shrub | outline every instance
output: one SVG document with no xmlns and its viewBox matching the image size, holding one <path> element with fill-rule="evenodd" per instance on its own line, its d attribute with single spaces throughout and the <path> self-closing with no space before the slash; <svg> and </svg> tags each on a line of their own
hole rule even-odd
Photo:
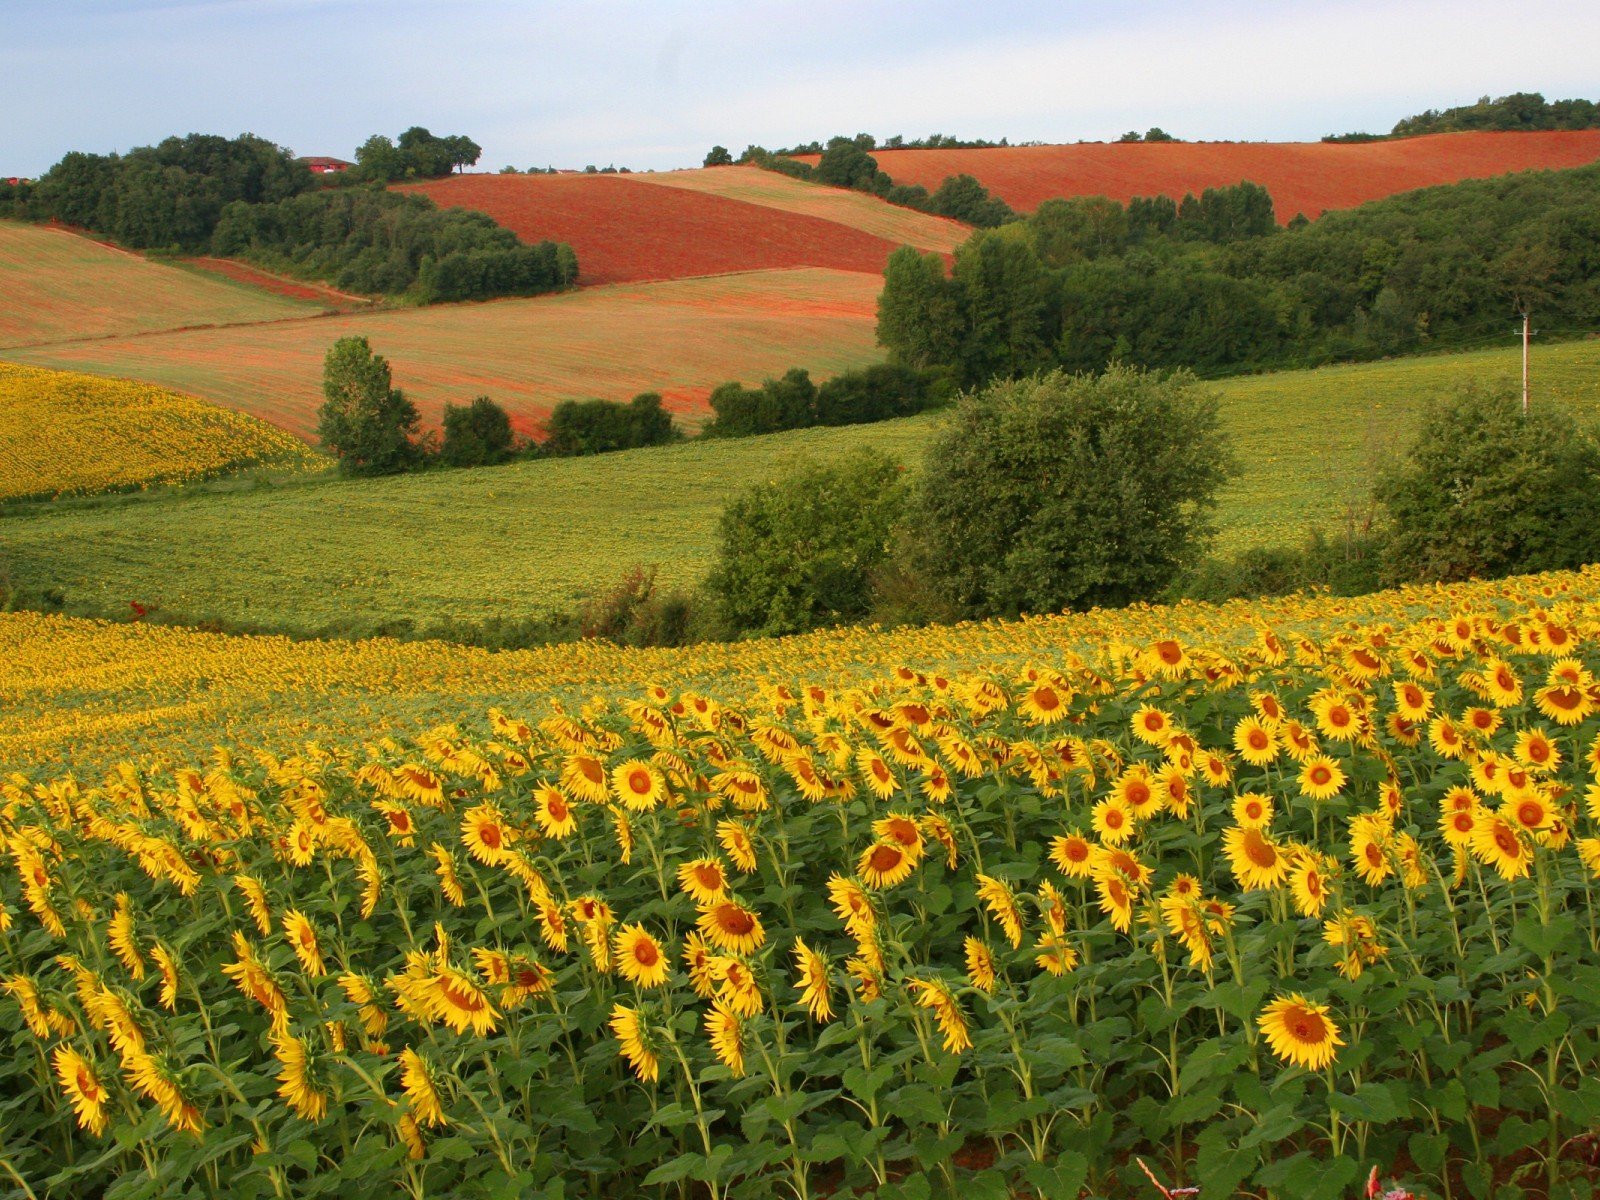
<svg viewBox="0 0 1600 1200">
<path fill-rule="evenodd" d="M 1386 505 L 1393 527 L 1388 557 L 1389 572 L 1396 580 L 1451 581 L 1571 567 L 1600 560 L 1600 442 L 1593 427 L 1581 427 L 1567 411 L 1542 403 L 1524 414 L 1514 391 L 1474 386 L 1429 410 L 1406 461 L 1380 484 L 1377 496 Z"/>
<path fill-rule="evenodd" d="M 661 593 L 656 586 L 657 567 L 637 564 L 627 570 L 617 585 L 588 601 L 578 613 L 579 634 L 584 638 L 598 638 L 622 645 L 637 646 L 677 646 L 687 642 L 691 623 L 691 600 L 681 592 Z"/>
<path fill-rule="evenodd" d="M 1211 532 L 1209 517 L 1217 489 L 1234 468 L 1218 423 L 1216 398 L 1183 371 L 1169 376 L 1116 366 L 1099 376 L 1052 372 L 992 386 L 959 402 L 953 418 L 929 448 L 918 508 L 919 565 L 934 593 L 964 615 L 986 616 L 1122 605 L 1155 597 L 1198 558 Z"/>
<path fill-rule="evenodd" d="M 503 408 L 486 396 L 479 396 L 466 406 L 446 404 L 443 417 L 444 437 L 440 456 L 445 465 L 456 467 L 469 467 L 499 464 L 508 461 L 514 453 L 514 436 L 509 416 Z"/>
<path fill-rule="evenodd" d="M 322 443 L 339 461 L 341 470 L 352 475 L 377 475 L 405 470 L 418 462 L 418 447 L 411 441 L 419 420 L 417 410 L 399 389 L 391 388 L 391 372 L 386 359 L 372 352 L 366 336 L 340 338 L 325 355 L 323 388 L 325 400 L 318 413 L 318 433 Z"/>
<path fill-rule="evenodd" d="M 908 494 L 900 463 L 880 453 L 864 450 L 831 465 L 803 465 L 788 476 L 752 487 L 728 504 L 720 521 L 718 558 L 707 584 L 720 616 L 730 631 L 768 636 L 794 633 L 864 617 L 872 606 L 871 575 L 887 561 L 893 526 L 905 510 Z"/>
<path fill-rule="evenodd" d="M 928 372 L 920 372 L 898 364 L 884 363 L 840 374 L 822 384 L 817 390 L 814 406 L 816 424 L 832 426 L 875 422 L 914 414 L 933 404 L 950 398 L 953 386 L 948 378 Z"/>
<path fill-rule="evenodd" d="M 815 423 L 816 386 L 803 368 L 792 368 L 780 379 L 767 379 L 759 388 L 748 389 L 736 381 L 722 385 L 711 393 L 709 404 L 716 416 L 701 429 L 705 436 L 745 436 L 805 427 Z"/>
<path fill-rule="evenodd" d="M 552 412 L 545 425 L 547 437 L 541 450 L 549 457 L 580 456 L 668 443 L 682 437 L 658 393 L 641 393 L 626 404 L 603 400 L 562 401 Z"/>
</svg>

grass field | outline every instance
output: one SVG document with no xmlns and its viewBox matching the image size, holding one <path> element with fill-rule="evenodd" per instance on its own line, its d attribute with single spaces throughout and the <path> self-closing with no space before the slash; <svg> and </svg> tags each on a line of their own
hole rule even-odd
<svg viewBox="0 0 1600 1200">
<path fill-rule="evenodd" d="M 421 192 L 443 207 L 464 207 L 484 212 L 528 241 L 547 239 L 569 243 L 577 253 L 582 285 L 669 279 L 776 268 L 817 267 L 881 274 L 890 253 L 905 241 L 934 242 L 930 249 L 949 250 L 969 231 L 957 224 L 895 209 L 874 197 L 859 196 L 860 203 L 836 202 L 809 213 L 795 204 L 763 204 L 706 187 L 656 187 L 643 175 L 554 175 L 474 174 L 406 185 L 401 190 Z M 805 190 L 833 191 L 800 184 Z"/>
<path fill-rule="evenodd" d="M 1600 159 L 1600 130 L 1519 133 L 1466 132 L 1366 143 L 1163 143 L 1047 145 L 979 149 L 885 150 L 874 153 L 880 167 L 898 183 L 919 184 L 933 190 L 948 176 L 968 172 L 1018 210 L 1030 211 L 1045 199 L 1062 196 L 1102 195 L 1125 201 L 1134 196 L 1166 195 L 1172 197 L 1249 180 L 1268 188 L 1282 223 L 1300 212 L 1313 219 L 1326 209 L 1347 208 L 1402 191 L 1522 170 L 1576 167 Z"/>
<path fill-rule="evenodd" d="M 4 280 L 0 309 L 0 349 L 61 340 L 121 336 L 174 328 L 273 320 L 312 314 L 321 307 L 241 283 L 228 281 L 150 260 L 59 229 L 0 220 L 0 280 Z"/>
<path fill-rule="evenodd" d="M 646 390 L 660 391 L 675 410 L 700 414 L 711 388 L 732 378 L 754 382 L 794 365 L 808 366 L 818 378 L 880 358 L 874 344 L 875 304 L 882 277 L 864 273 L 805 268 L 650 284 L 617 285 L 543 297 L 336 316 L 55 345 L 5 352 L 5 357 L 24 363 L 144 380 L 213 400 L 311 438 L 320 403 L 323 354 L 337 338 L 354 334 L 368 336 L 375 351 L 390 359 L 396 383 L 417 403 L 426 424 L 438 424 L 445 402 L 465 403 L 483 393 L 505 406 L 521 429 L 530 430 L 560 399 L 593 397 L 624 400 Z"/>
<path fill-rule="evenodd" d="M 915 465 L 939 415 L 930 414 L 897 422 L 650 449 L 577 460 L 556 460 L 373 481 L 316 481 L 268 490 L 45 509 L 8 519 L 4 531 L 13 579 L 30 588 L 56 587 L 103 612 L 125 612 L 133 600 L 178 614 L 305 629 L 353 619 L 415 621 L 531 614 L 610 586 L 634 562 L 658 563 L 663 584 L 693 584 L 711 562 L 716 518 L 729 493 L 804 456 L 825 459 L 861 445 L 876 446 Z M 1349 503 L 1361 501 L 1384 458 L 1404 446 L 1424 400 L 1468 379 L 1512 376 L 1519 364 L 1515 350 L 1497 350 L 1244 378 L 1220 384 L 1224 416 L 1245 471 L 1222 495 L 1223 548 L 1298 543 L 1311 524 L 1338 528 Z M 1600 413 L 1600 340 L 1539 349 L 1536 360 L 1536 402 L 1558 395 Z"/>
<path fill-rule="evenodd" d="M 259 420 L 148 384 L 0 363 L 0 501 L 88 494 L 197 481 L 253 468 L 290 472 L 325 470 L 331 462 L 285 432 Z"/>
</svg>

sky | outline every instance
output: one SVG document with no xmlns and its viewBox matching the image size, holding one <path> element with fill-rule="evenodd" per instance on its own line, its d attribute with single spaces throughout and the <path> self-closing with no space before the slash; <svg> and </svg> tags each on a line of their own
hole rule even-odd
<svg viewBox="0 0 1600 1200">
<path fill-rule="evenodd" d="M 437 134 L 468 134 L 485 149 L 478 168 L 609 165 L 651 170 L 697 165 L 712 144 L 781 146 L 853 132 L 1048 141 L 1107 140 L 1155 125 L 1188 140 L 1308 140 L 1348 130 L 1385 131 L 1402 116 L 1517 90 L 1600 100 L 1600 5 L 1590 0 L 1271 0 L 981 0 L 740 0 L 736 3 L 497 0 L 0 0 L 0 175 L 37 176 L 69 150 L 120 151 L 182 133 L 256 133 L 300 153 L 349 157 L 367 136 L 422 124 Z"/>
</svg>

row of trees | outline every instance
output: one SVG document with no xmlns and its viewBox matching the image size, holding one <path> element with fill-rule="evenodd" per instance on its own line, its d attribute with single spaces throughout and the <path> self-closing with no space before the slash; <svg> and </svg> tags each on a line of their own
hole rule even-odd
<svg viewBox="0 0 1600 1200">
<path fill-rule="evenodd" d="M 249 134 L 230 139 L 205 134 L 174 138 L 121 155 L 68 154 L 34 185 L 0 190 L 0 216 L 57 221 L 83 227 L 133 248 L 245 258 L 269 269 L 329 282 L 342 289 L 412 298 L 425 302 L 534 294 L 571 285 L 577 278 L 578 262 L 570 246 L 547 241 L 530 246 L 485 215 L 464 210 L 441 210 L 427 197 L 390 193 L 380 186 L 391 179 L 433 176 L 476 161 L 479 148 L 465 137 L 438 138 L 415 126 L 393 144 L 383 137 L 369 140 L 351 177 L 315 176 L 286 149 Z"/>
<path fill-rule="evenodd" d="M 1469 342 L 1501 327 L 1512 313 L 1536 306 L 1549 330 L 1592 328 L 1600 316 L 1600 211 L 1594 204 L 1600 166 L 1561 172 L 1533 172 L 1421 190 L 1278 229 L 1266 190 L 1248 183 L 1172 203 L 1160 198 L 1122 205 L 1100 197 L 1048 201 L 1027 219 L 976 234 L 956 251 L 952 273 L 939 257 L 903 248 L 890 257 L 879 302 L 878 339 L 894 361 L 916 368 L 948 368 L 967 386 L 1044 369 L 1098 370 L 1117 360 L 1147 367 L 1190 367 L 1204 375 L 1374 357 Z"/>
<path fill-rule="evenodd" d="M 1409 456 L 1380 480 L 1372 496 L 1381 518 L 1362 534 L 1336 545 L 1315 533 L 1304 550 L 1255 551 L 1234 560 L 1207 560 L 1217 491 L 1236 469 L 1211 396 L 1190 373 L 1143 372 L 1119 366 L 1097 376 L 1054 372 L 1001 383 L 965 398 L 927 451 L 921 477 L 912 483 L 895 460 L 868 452 L 755 486 L 727 506 L 719 530 L 719 554 L 705 593 L 723 634 L 777 635 L 857 620 L 955 620 L 1113 606 L 1199 593 L 1210 599 L 1331 585 L 1350 592 L 1415 581 L 1451 581 L 1575 567 L 1600 559 L 1600 431 L 1549 405 L 1524 415 L 1514 392 L 1476 386 L 1432 406 Z"/>
<path fill-rule="evenodd" d="M 1388 135 L 1357 133 L 1325 136 L 1324 142 L 1371 141 L 1438 133 L 1468 131 L 1524 131 L 1585 129 L 1600 127 L 1600 102 L 1580 98 L 1547 102 L 1539 92 L 1512 94 L 1492 99 L 1485 94 L 1474 104 L 1427 111 L 1399 120 Z"/>
<path fill-rule="evenodd" d="M 862 134 L 852 138 L 842 136 L 831 138 L 825 147 L 818 146 L 819 161 L 815 167 L 788 156 L 792 152 L 773 152 L 752 144 L 735 160 L 725 147 L 715 146 L 705 159 L 704 166 L 749 164 L 795 177 L 873 194 L 893 204 L 961 221 L 982 228 L 993 228 L 1016 218 L 1015 212 L 1002 200 L 994 196 L 972 175 L 960 174 L 947 178 L 931 193 L 921 185 L 898 185 L 880 168 L 870 152 L 876 144 L 870 135 Z"/>
<path fill-rule="evenodd" d="M 815 426 L 838 426 L 874 422 L 911 415 L 947 401 L 954 393 L 954 385 L 946 372 L 916 370 L 899 364 L 879 364 L 837 375 L 817 386 L 804 368 L 792 368 L 779 378 L 768 378 L 759 387 L 748 388 L 736 381 L 716 387 L 708 400 L 714 416 L 702 429 L 703 437 L 747 436 Z"/>
</svg>

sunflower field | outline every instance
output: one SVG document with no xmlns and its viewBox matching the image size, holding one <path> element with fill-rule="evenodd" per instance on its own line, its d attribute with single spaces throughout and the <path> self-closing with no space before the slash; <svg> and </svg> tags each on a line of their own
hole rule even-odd
<svg viewBox="0 0 1600 1200">
<path fill-rule="evenodd" d="M 817 683 L 818 664 L 793 653 L 792 678 L 749 692 L 657 684 L 523 714 L 496 710 L 409 740 L 217 752 L 188 768 L 124 762 L 93 784 L 40 771 L 0 782 L 0 1030 L 0 1178 L 27 1196 L 706 1196 L 1153 1196 L 1146 1174 L 1204 1196 L 1358 1196 L 1374 1167 L 1420 1196 L 1591 1196 L 1600 1102 L 1600 603 L 1586 574 L 1435 591 L 1433 608 L 1291 632 L 1261 622 L 1244 641 L 1161 635 L 1161 610 L 1097 615 L 1105 640 L 1077 649 L 1036 636 L 1031 662 L 978 657 L 948 672 L 907 661 L 870 677 Z"/>
<path fill-rule="evenodd" d="M 61 497 L 192 482 L 259 466 L 295 473 L 326 469 L 328 461 L 291 435 L 264 422 L 167 389 L 133 381 L 0 363 L 0 502 Z"/>
</svg>

